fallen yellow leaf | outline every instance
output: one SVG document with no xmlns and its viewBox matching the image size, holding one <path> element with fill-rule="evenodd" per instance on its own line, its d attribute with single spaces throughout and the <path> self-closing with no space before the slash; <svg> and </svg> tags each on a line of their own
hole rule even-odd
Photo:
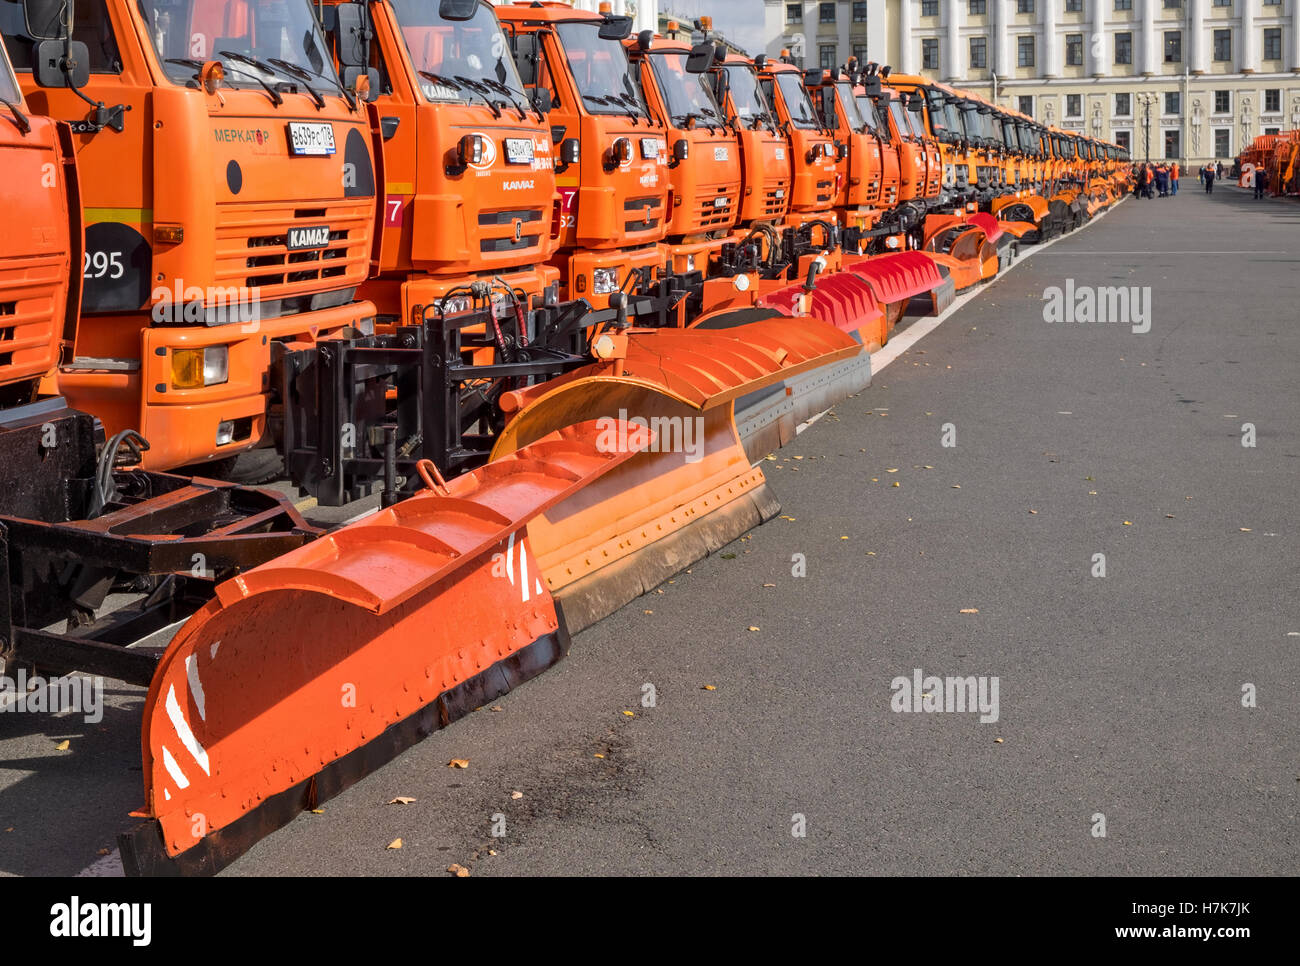
<svg viewBox="0 0 1300 966">
<path fill-rule="evenodd" d="M 893 488 L 894 487 L 900 487 L 901 484 L 896 481 L 892 483 Z"/>
<path fill-rule="evenodd" d="M 899 471 L 898 468 L 890 468 L 886 470 L 889 473 L 896 473 Z"/>
<path fill-rule="evenodd" d="M 400 804 L 404 805 L 416 802 L 415 797 L 403 796 L 398 796 L 388 802 L 389 805 Z"/>
<path fill-rule="evenodd" d="M 324 814 L 325 810 L 322 808 L 311 809 L 312 814 Z"/>
<path fill-rule="evenodd" d="M 459 878 L 469 877 L 470 873 L 469 869 L 457 863 L 454 863 L 447 868 L 448 873 L 452 873 Z"/>
<path fill-rule="evenodd" d="M 512 791 L 511 796 L 512 800 L 518 800 L 524 797 L 522 792 L 518 791 Z"/>
<path fill-rule="evenodd" d="M 627 710 L 622 710 L 622 714 L 629 717 L 635 717 L 634 712 Z"/>
<path fill-rule="evenodd" d="M 979 610 L 976 608 L 964 608 L 960 610 L 960 614 L 978 614 Z"/>
<path fill-rule="evenodd" d="M 604 754 L 599 753 L 594 753 L 594 757 L 599 759 L 603 759 L 605 758 Z"/>
<path fill-rule="evenodd" d="M 994 739 L 995 743 L 1004 743 L 1004 739 L 999 737 Z"/>
<path fill-rule="evenodd" d="M 1031 515 L 1032 514 L 1036 515 L 1038 511 L 1033 509 L 1031 509 L 1028 511 Z"/>
<path fill-rule="evenodd" d="M 647 609 L 642 612 L 647 615 L 651 615 L 654 613 L 653 610 Z"/>
<path fill-rule="evenodd" d="M 69 750 L 70 746 L 70 740 L 64 740 L 56 745 L 56 750 L 63 751 Z"/>
<path fill-rule="evenodd" d="M 761 629 L 757 626 L 750 626 L 749 625 L 748 630 L 752 632 L 756 632 L 760 630 Z"/>
<path fill-rule="evenodd" d="M 842 540 L 848 540 L 849 538 L 847 535 L 843 535 L 839 538 Z"/>
<path fill-rule="evenodd" d="M 1253 531 L 1249 528 L 1239 528 L 1240 532 L 1251 532 Z M 64 744 L 66 745 L 66 741 Z"/>
<path fill-rule="evenodd" d="M 403 846 L 402 838 L 396 838 L 386 846 L 386 850 L 400 850 Z"/>
<path fill-rule="evenodd" d="M 1127 526 L 1131 526 L 1133 524 L 1129 521 L 1123 521 L 1123 525 Z"/>
<path fill-rule="evenodd" d="M 457 758 L 449 761 L 447 766 L 452 768 L 467 769 L 469 765 L 469 760 Z"/>
<path fill-rule="evenodd" d="M 771 588 L 777 586 L 773 583 L 765 583 L 764 582 L 763 587 L 767 588 Z"/>
<path fill-rule="evenodd" d="M 702 689 L 708 691 L 712 691 L 716 690 L 716 687 L 712 685 L 704 685 Z"/>
</svg>

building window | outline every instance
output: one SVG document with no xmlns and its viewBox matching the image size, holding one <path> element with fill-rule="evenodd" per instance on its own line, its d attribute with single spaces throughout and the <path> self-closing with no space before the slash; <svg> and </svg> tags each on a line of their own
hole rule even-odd
<svg viewBox="0 0 1300 966">
<path fill-rule="evenodd" d="M 1265 89 L 1264 94 L 1264 102 L 1263 111 L 1266 113 L 1276 113 L 1281 111 L 1281 89 Z"/>
<path fill-rule="evenodd" d="M 986 8 L 986 0 L 970 0 L 968 8 L 969 15 L 985 15 L 987 11 Z"/>
<path fill-rule="evenodd" d="M 1019 67 L 1030 67 L 1034 66 L 1035 60 L 1035 38 L 1030 35 L 1019 35 L 1017 38 L 1017 52 L 1018 56 L 1017 63 Z"/>
<path fill-rule="evenodd" d="M 1117 116 L 1132 116 L 1132 102 L 1130 93 L 1118 93 L 1115 95 L 1114 112 Z"/>
<path fill-rule="evenodd" d="M 1164 132 L 1164 140 L 1165 150 L 1164 157 L 1167 159 L 1177 159 L 1181 157 L 1181 139 L 1179 130 L 1168 130 Z"/>
<path fill-rule="evenodd" d="M 1133 36 L 1131 32 L 1115 33 L 1115 64 L 1120 65 L 1132 64 L 1132 42 Z"/>
<path fill-rule="evenodd" d="M 1127 131 L 1116 131 L 1113 135 L 1115 145 L 1125 151 L 1129 151 L 1131 147 L 1131 132 Z"/>
<path fill-rule="evenodd" d="M 987 69 L 987 39 L 984 37 L 969 37 L 970 68 L 975 69 Z"/>
<path fill-rule="evenodd" d="M 1082 12 L 1083 8 L 1083 0 L 1066 0 L 1065 5 L 1065 12 Z"/>
<path fill-rule="evenodd" d="M 1167 63 L 1178 63 L 1182 61 L 1182 35 L 1181 31 L 1164 31 L 1164 61 Z"/>
<path fill-rule="evenodd" d="M 1263 0 L 1263 6 L 1280 6 L 1283 0 Z"/>
<path fill-rule="evenodd" d="M 865 64 L 867 60 L 867 47 L 863 44 L 854 44 L 852 48 L 852 56 L 858 61 L 859 65 Z"/>
<path fill-rule="evenodd" d="M 1033 14 L 1035 11 L 1035 7 L 1034 0 L 1017 0 L 1017 13 L 1024 14 Z"/>
<path fill-rule="evenodd" d="M 1020 95 L 1018 98 L 1018 110 L 1022 113 L 1031 117 L 1034 115 L 1034 99 L 1032 95 Z"/>
<path fill-rule="evenodd" d="M 857 0 L 853 3 L 852 10 L 852 20 L 856 23 L 864 23 L 867 19 L 867 5 L 865 0 Z"/>
<path fill-rule="evenodd" d="M 1231 156 L 1231 129 L 1222 128 L 1214 130 L 1214 153 L 1216 157 L 1227 157 Z"/>
<path fill-rule="evenodd" d="M 1282 56 L 1282 28 L 1266 28 L 1264 31 L 1263 60 L 1280 60 Z"/>
<path fill-rule="evenodd" d="M 786 4 L 786 23 L 802 23 L 802 19 L 803 7 L 801 3 Z"/>
<path fill-rule="evenodd" d="M 1132 0 L 1115 0 L 1114 9 L 1118 11 L 1127 10 L 1132 10 Z"/>
<path fill-rule="evenodd" d="M 1083 34 L 1066 34 L 1066 64 L 1070 66 L 1080 66 L 1084 63 L 1083 56 Z"/>
<path fill-rule="evenodd" d="M 934 17 L 938 16 L 938 0 L 922 0 L 921 5 L 921 17 Z"/>
<path fill-rule="evenodd" d="M 1213 58 L 1217 63 L 1231 60 L 1231 29 L 1215 29 L 1213 33 Z"/>
<path fill-rule="evenodd" d="M 1081 117 L 1082 113 L 1081 94 L 1067 94 L 1065 116 L 1073 118 Z"/>
<path fill-rule="evenodd" d="M 921 40 L 922 58 L 922 63 L 923 69 L 930 70 L 936 70 L 939 66 L 939 57 L 938 40 L 934 38 L 925 38 Z"/>
<path fill-rule="evenodd" d="M 1213 6 L 1218 7 L 1232 7 L 1232 0 L 1214 0 Z"/>
<path fill-rule="evenodd" d="M 819 56 L 819 67 L 823 69 L 833 69 L 835 66 L 836 46 L 832 44 L 823 44 L 818 46 Z"/>
<path fill-rule="evenodd" d="M 1164 0 L 1163 6 L 1167 9 L 1179 9 L 1182 5 L 1182 0 Z"/>
<path fill-rule="evenodd" d="M 1276 127 L 1266 127 L 1263 133 L 1266 135 L 1276 135 L 1280 133 L 1280 128 Z"/>
<path fill-rule="evenodd" d="M 1164 97 L 1164 114 L 1169 115 L 1175 115 L 1181 112 L 1181 96 L 1179 92 L 1165 92 Z"/>
<path fill-rule="evenodd" d="M 1227 90 L 1217 90 L 1213 92 L 1214 96 L 1214 101 L 1213 112 L 1217 114 L 1231 113 L 1231 91 Z"/>
<path fill-rule="evenodd" d="M 836 3 L 819 3 L 819 21 L 822 23 L 834 23 L 836 20 Z"/>
</svg>

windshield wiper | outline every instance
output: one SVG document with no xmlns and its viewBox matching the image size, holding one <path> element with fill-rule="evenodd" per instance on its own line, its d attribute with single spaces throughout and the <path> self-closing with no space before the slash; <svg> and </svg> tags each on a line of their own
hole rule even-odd
<svg viewBox="0 0 1300 966">
<path fill-rule="evenodd" d="M 491 90 L 484 85 L 462 75 L 453 75 L 453 77 L 472 93 L 478 95 L 493 113 L 494 117 L 500 118 L 502 114 L 497 104 L 488 97 L 487 92 Z"/>
<path fill-rule="evenodd" d="M 452 90 L 457 91 L 462 90 L 462 86 L 455 82 L 438 74 L 424 70 L 418 70 L 417 73 L 422 77 L 428 80 L 435 85 L 446 87 Z"/>
<path fill-rule="evenodd" d="M 521 92 L 516 91 L 497 79 L 489 77 L 485 77 L 480 81 L 485 85 L 506 95 L 510 100 L 511 105 L 519 114 L 519 118 L 522 122 L 527 116 L 527 110 L 520 106 L 519 102 L 515 99 L 515 94 L 519 94 L 526 99 L 526 95 Z"/>
<path fill-rule="evenodd" d="M 324 99 L 310 84 L 313 75 L 297 65 L 276 58 L 268 59 L 268 63 L 276 67 L 282 72 L 300 80 L 303 86 L 312 98 L 318 110 L 324 110 L 326 103 Z"/>
<path fill-rule="evenodd" d="M 236 52 L 219 51 L 221 57 L 248 64 L 258 70 L 274 75 L 274 70 L 260 63 L 256 59 Z M 274 105 L 278 107 L 283 104 L 283 96 L 271 86 L 260 76 L 245 70 L 241 72 L 257 81 L 265 90 L 271 98 Z"/>
<path fill-rule="evenodd" d="M 31 132 L 31 125 L 29 120 L 21 111 L 16 104 L 0 96 L 0 103 L 9 109 L 13 116 L 14 121 L 18 127 L 21 133 L 25 136 Z"/>
</svg>

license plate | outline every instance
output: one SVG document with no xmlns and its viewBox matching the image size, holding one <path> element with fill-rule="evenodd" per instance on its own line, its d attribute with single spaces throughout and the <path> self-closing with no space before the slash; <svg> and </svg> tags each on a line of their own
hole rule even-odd
<svg viewBox="0 0 1300 966">
<path fill-rule="evenodd" d="M 531 139 L 519 138 L 505 138 L 506 159 L 509 164 L 530 164 L 534 162 L 534 144 Z"/>
<path fill-rule="evenodd" d="M 287 234 L 286 248 L 291 251 L 295 251 L 326 248 L 330 242 L 331 229 L 327 226 L 291 228 Z"/>
<path fill-rule="evenodd" d="M 714 147 L 714 155 L 715 161 L 724 161 L 728 160 L 728 151 L 726 147 Z"/>
<path fill-rule="evenodd" d="M 713 204 L 715 208 L 720 208 L 724 207 L 728 204 L 728 200 L 725 196 L 715 197 Z"/>
<path fill-rule="evenodd" d="M 775 192 L 775 198 L 779 200 L 784 199 L 785 195 L 784 189 L 777 189 Z"/>
<path fill-rule="evenodd" d="M 775 149 L 775 160 L 784 160 L 785 156 L 784 148 L 779 147 Z"/>
<path fill-rule="evenodd" d="M 332 124 L 324 123 L 290 122 L 288 128 L 290 154 L 296 156 L 328 156 L 337 153 Z"/>
<path fill-rule="evenodd" d="M 643 159 L 653 159 L 658 157 L 659 151 L 659 143 L 657 139 L 645 138 L 640 140 L 641 151 Z"/>
</svg>

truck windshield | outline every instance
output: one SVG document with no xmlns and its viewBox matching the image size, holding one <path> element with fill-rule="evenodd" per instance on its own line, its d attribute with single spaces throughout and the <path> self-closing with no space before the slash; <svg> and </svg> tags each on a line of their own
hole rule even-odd
<svg viewBox="0 0 1300 966">
<path fill-rule="evenodd" d="M 856 133 L 874 133 L 874 125 L 859 112 L 850 85 L 846 82 L 838 82 L 834 85 L 839 96 L 840 105 L 851 130 Z"/>
<path fill-rule="evenodd" d="M 771 109 L 759 88 L 757 78 L 753 70 L 742 64 L 734 64 L 724 67 L 728 80 L 728 90 L 738 119 L 751 122 L 755 119 L 771 120 Z"/>
<path fill-rule="evenodd" d="M 783 71 L 776 74 L 776 81 L 782 95 L 793 126 L 802 129 L 817 129 L 821 126 L 802 81 L 800 73 L 792 71 Z"/>
<path fill-rule="evenodd" d="M 913 132 L 909 123 L 908 112 L 903 106 L 899 100 L 891 98 L 889 105 L 889 110 L 894 120 L 895 125 L 900 135 L 905 138 L 911 136 Z"/>
<path fill-rule="evenodd" d="M 596 114 L 632 114 L 649 117 L 633 81 L 625 49 L 619 41 L 599 39 L 599 24 L 583 22 L 563 22 L 556 25 L 556 32 L 563 47 L 566 60 L 587 111 Z"/>
<path fill-rule="evenodd" d="M 337 75 L 308 0 L 138 0 L 152 42 L 168 78 L 181 85 L 191 80 L 204 61 L 222 61 L 227 85 L 250 86 L 316 79 L 337 94 Z M 311 79 L 296 76 L 304 71 Z"/>
<path fill-rule="evenodd" d="M 511 51 L 492 8 L 485 4 L 478 4 L 471 18 L 465 21 L 446 21 L 439 15 L 439 4 L 430 0 L 392 0 L 391 4 L 415 69 L 419 75 L 422 92 L 430 101 L 489 102 L 502 100 L 499 95 L 507 95 L 518 105 L 528 103 Z"/>
<path fill-rule="evenodd" d="M 707 86 L 704 74 L 689 74 L 685 68 L 688 55 L 684 52 L 651 53 L 649 60 L 657 83 L 667 105 L 672 122 L 676 125 L 692 118 L 710 126 L 721 125 L 722 117 L 712 93 Z"/>
<path fill-rule="evenodd" d="M 954 127 L 953 120 L 948 113 L 944 95 L 941 91 L 929 90 L 926 95 L 929 109 L 931 127 L 936 136 L 949 136 L 960 137 L 961 133 L 959 128 Z"/>
<path fill-rule="evenodd" d="M 2 46 L 0 46 L 0 97 L 12 104 L 17 104 L 20 99 L 19 89 Z"/>
<path fill-rule="evenodd" d="M 86 43 L 88 52 L 88 65 L 92 73 L 119 73 L 122 68 L 112 26 L 103 0 L 72 0 L 73 40 Z M 38 40 L 29 34 L 24 6 L 21 0 L 0 0 L 0 33 L 3 37 L 13 69 L 21 73 L 31 71 L 35 60 L 35 50 Z"/>
<path fill-rule="evenodd" d="M 890 141 L 890 132 L 879 113 L 877 102 L 866 93 L 855 94 L 856 103 L 860 115 L 865 118 L 870 118 L 869 124 L 883 141 Z"/>
</svg>

